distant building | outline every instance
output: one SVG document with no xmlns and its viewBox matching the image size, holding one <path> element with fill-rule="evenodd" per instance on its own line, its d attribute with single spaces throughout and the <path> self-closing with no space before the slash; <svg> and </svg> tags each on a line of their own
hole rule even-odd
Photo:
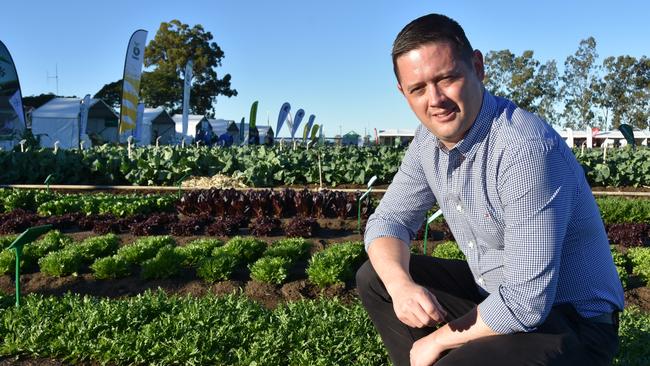
<svg viewBox="0 0 650 366">
<path fill-rule="evenodd" d="M 580 147 L 584 145 L 587 148 L 599 147 L 605 144 L 624 146 L 628 144 L 623 135 L 619 130 L 605 131 L 600 131 L 596 128 L 587 127 L 583 130 L 562 129 L 556 128 L 557 132 L 566 142 L 569 147 Z M 379 130 L 377 135 L 380 145 L 394 145 L 398 142 L 403 145 L 411 142 L 414 136 L 415 130 L 403 129 L 389 129 L 385 130 Z M 637 145 L 647 146 L 650 135 L 650 131 L 646 130 L 635 130 L 634 134 Z"/>
<path fill-rule="evenodd" d="M 414 136 L 415 130 L 405 129 L 387 129 L 385 130 L 379 130 L 377 134 L 380 145 L 388 145 L 392 146 L 399 142 L 399 144 L 407 144 L 413 140 Z"/>
<path fill-rule="evenodd" d="M 358 145 L 359 143 L 360 135 L 354 131 L 350 131 L 342 136 L 341 139 L 341 144 L 344 145 Z"/>
</svg>

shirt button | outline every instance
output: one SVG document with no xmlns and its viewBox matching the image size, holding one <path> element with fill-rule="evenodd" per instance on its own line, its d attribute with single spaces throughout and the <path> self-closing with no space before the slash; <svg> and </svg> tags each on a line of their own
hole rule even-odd
<svg viewBox="0 0 650 366">
<path fill-rule="evenodd" d="M 470 240 L 468 243 L 468 247 L 471 248 L 473 248 L 474 244 L 474 242 Z"/>
<path fill-rule="evenodd" d="M 483 286 L 484 285 L 484 281 L 482 277 L 479 277 L 477 281 L 479 284 Z"/>
<path fill-rule="evenodd" d="M 462 212 L 462 206 L 459 204 L 457 204 L 456 207 L 456 209 L 459 213 Z"/>
</svg>

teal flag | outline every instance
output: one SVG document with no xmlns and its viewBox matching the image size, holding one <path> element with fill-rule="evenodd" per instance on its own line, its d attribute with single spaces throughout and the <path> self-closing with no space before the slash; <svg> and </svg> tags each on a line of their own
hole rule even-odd
<svg viewBox="0 0 650 366">
<path fill-rule="evenodd" d="M 245 123 L 245 119 L 243 116 L 240 123 L 239 134 L 239 140 L 240 144 L 242 144 L 244 143 L 244 139 L 245 133 L 244 134 Z"/>
<path fill-rule="evenodd" d="M 626 124 L 620 124 L 619 129 L 625 138 L 629 145 L 630 144 L 634 149 L 636 145 L 636 143 L 634 137 L 633 129 L 630 125 Z"/>
</svg>

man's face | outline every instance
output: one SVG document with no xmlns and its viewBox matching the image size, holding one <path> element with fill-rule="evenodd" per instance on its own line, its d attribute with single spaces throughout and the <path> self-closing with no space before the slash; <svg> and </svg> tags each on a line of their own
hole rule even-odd
<svg viewBox="0 0 650 366">
<path fill-rule="evenodd" d="M 482 54 L 478 51 L 474 51 L 471 66 L 461 60 L 454 50 L 453 46 L 446 42 L 439 42 L 426 44 L 397 58 L 396 62 L 400 79 L 398 87 L 405 97 L 411 108 L 422 123 L 432 133 L 449 149 L 462 139 L 474 122 L 481 108 L 483 87 L 482 82 L 484 75 Z"/>
</svg>

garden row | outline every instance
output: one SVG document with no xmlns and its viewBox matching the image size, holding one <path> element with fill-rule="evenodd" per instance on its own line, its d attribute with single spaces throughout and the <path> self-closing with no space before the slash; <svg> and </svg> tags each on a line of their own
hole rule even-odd
<svg viewBox="0 0 650 366">
<path fill-rule="evenodd" d="M 0 151 L 0 181 L 9 184 L 41 183 L 52 173 L 54 183 L 61 184 L 176 185 L 178 180 L 186 176 L 212 176 L 216 174 L 241 177 L 247 185 L 257 187 L 273 187 L 287 185 L 324 184 L 329 187 L 345 184 L 365 184 L 371 176 L 378 176 L 378 184 L 389 184 L 397 170 L 406 149 L 399 147 L 378 146 L 366 147 L 324 147 L 289 149 L 276 146 L 250 146 L 227 148 L 199 148 L 160 147 L 134 148 L 130 157 L 125 147 L 102 146 L 85 150 L 59 150 L 56 154 L 50 149 L 29 150 L 25 152 L 13 151 Z M 601 149 L 575 149 L 574 153 L 584 169 L 589 183 L 593 186 L 650 186 L 650 150 L 646 148 L 628 149 L 610 149 L 604 155 Z"/>
<path fill-rule="evenodd" d="M 79 242 L 55 230 L 48 233 L 41 239 L 25 247 L 21 260 L 21 272 L 37 272 L 56 277 L 76 275 L 89 271 L 99 280 L 122 278 L 139 273 L 143 279 L 159 279 L 176 277 L 185 269 L 194 270 L 197 276 L 208 282 L 213 282 L 230 279 L 235 271 L 244 269 L 250 272 L 250 278 L 261 282 L 279 285 L 286 282 L 291 270 L 301 261 L 309 260 L 306 271 L 309 280 L 319 288 L 351 280 L 359 265 L 366 258 L 362 242 L 349 242 L 334 244 L 310 256 L 311 243 L 303 238 L 283 239 L 270 243 L 250 237 L 234 237 L 225 242 L 217 239 L 198 239 L 182 246 L 177 245 L 173 237 L 167 236 L 142 237 L 121 247 L 120 238 L 113 234 L 91 237 Z M 15 272 L 15 255 L 13 249 L 6 249 L 15 236 L 0 237 L 0 270 L 0 274 L 10 274 Z"/>
<path fill-rule="evenodd" d="M 313 284 L 323 287 L 351 280 L 358 267 L 366 257 L 362 242 L 350 242 L 335 244 L 315 253 L 310 258 L 311 243 L 303 238 L 286 238 L 269 243 L 250 237 L 234 237 L 225 242 L 217 239 L 198 239 L 180 247 L 171 236 L 142 237 L 133 242 L 121 246 L 120 239 L 114 234 L 91 237 L 77 243 L 61 232 L 53 230 L 34 243 L 26 246 L 20 262 L 24 272 L 40 272 L 46 275 L 59 277 L 91 271 L 96 279 L 104 280 L 125 277 L 138 273 L 145 279 L 160 279 L 178 276 L 183 269 L 193 269 L 197 276 L 208 282 L 213 282 L 231 279 L 234 272 L 242 268 L 247 268 L 251 278 L 260 282 L 278 285 L 286 282 L 292 269 L 301 261 L 308 261 L 306 275 Z M 627 288 L 629 276 L 637 277 L 645 286 L 650 286 L 650 247 L 634 247 L 621 250 L 612 245 L 612 255 L 623 286 Z M 15 252 L 7 248 L 16 236 L 2 236 L 0 240 L 0 274 L 12 274 L 15 269 Z M 431 253 L 434 257 L 466 260 L 455 242 L 448 241 L 437 244 Z"/>
<path fill-rule="evenodd" d="M 0 295 L 0 356 L 44 357 L 62 360 L 67 364 L 90 362 L 121 365 L 134 364 L 167 365 L 175 364 L 194 365 L 303 365 L 307 366 L 382 365 L 390 364 L 386 351 L 360 303 L 345 304 L 336 299 L 304 300 L 282 304 L 271 311 L 241 295 L 193 297 L 170 296 L 160 291 L 122 299 L 99 298 L 69 294 L 62 297 L 27 296 L 22 308 L 15 309 L 11 298 Z M 621 348 L 613 364 L 617 366 L 643 366 L 650 358 L 650 315 L 628 307 L 622 314 L 620 326 Z"/>
<path fill-rule="evenodd" d="M 359 194 L 325 190 L 317 192 L 287 189 L 278 190 L 242 191 L 214 188 L 207 190 L 197 190 L 184 193 L 180 199 L 174 194 L 161 195 L 71 194 L 50 193 L 40 190 L 0 189 L 0 211 L 8 211 L 0 216 L 0 234 L 18 233 L 32 226 L 50 224 L 60 230 L 91 230 L 99 234 L 112 233 L 130 233 L 134 235 L 157 235 L 170 234 L 183 236 L 196 235 L 231 236 L 238 235 L 240 228 L 248 228 L 250 233 L 260 236 L 277 235 L 283 232 L 286 236 L 311 237 L 320 229 L 317 219 L 326 218 L 350 219 L 355 217 Z M 611 242 L 627 246 L 641 246 L 649 244 L 650 223 L 650 200 L 609 197 L 596 199 Z M 361 216 L 364 220 L 373 212 L 377 201 L 372 199 L 361 204 Z M 444 239 L 451 239 L 451 233 L 444 223 L 444 217 L 435 220 L 445 234 Z M 282 223 L 281 218 L 293 218 Z M 422 239 L 423 230 L 417 236 Z"/>
<path fill-rule="evenodd" d="M 47 357 L 70 363 L 89 362 L 123 364 L 326 365 L 384 365 L 390 362 L 379 338 L 365 312 L 357 300 L 347 305 L 336 299 L 289 302 L 270 310 L 240 295 L 192 297 L 171 296 L 159 291 L 121 299 L 99 298 L 69 294 L 59 297 L 28 295 L 20 310 L 13 308 L 13 297 L 0 295 L 0 356 Z M 208 282 L 227 280 L 237 271 L 247 271 L 252 279 L 273 284 L 284 283 L 291 275 L 291 267 L 300 262 L 308 262 L 306 274 L 310 282 L 322 287 L 349 280 L 365 257 L 361 243 L 339 243 L 315 252 L 308 241 L 302 238 L 279 240 L 268 244 L 257 239 L 237 237 L 224 242 L 214 239 L 200 239 L 180 246 L 170 237 L 145 237 L 123 245 L 115 235 L 93 237 L 77 242 L 57 231 L 51 231 L 36 242 L 25 246 L 22 265 L 29 271 L 39 270 L 49 276 L 77 275 L 89 270 L 98 279 L 109 279 L 138 274 L 145 279 L 174 277 L 181 271 L 189 269 Z M 650 355 L 650 314 L 628 306 L 621 316 L 621 349 L 613 365 L 646 365 Z M 613 248 L 614 261 L 625 284 L 629 274 L 647 283 L 650 279 L 650 248 Z M 465 259 L 457 245 L 451 241 L 435 245 L 433 255 L 442 258 Z M 10 274 L 14 269 L 13 251 L 5 249 L 0 254 L 0 270 Z M 0 248 L 6 248 L 16 236 L 0 237 Z"/>
</svg>

